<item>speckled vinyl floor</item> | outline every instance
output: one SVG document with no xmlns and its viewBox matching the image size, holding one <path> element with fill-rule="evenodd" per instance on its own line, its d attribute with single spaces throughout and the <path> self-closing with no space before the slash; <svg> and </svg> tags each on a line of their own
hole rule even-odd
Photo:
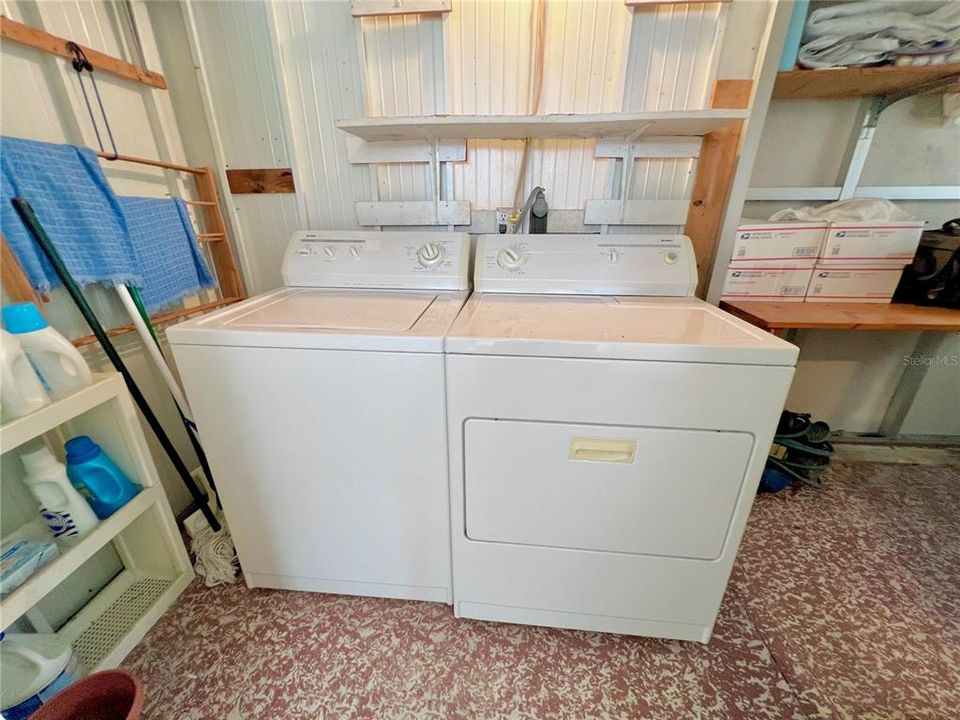
<svg viewBox="0 0 960 720">
<path fill-rule="evenodd" d="M 960 468 L 853 463 L 834 466 L 822 490 L 787 491 L 757 500 L 710 645 L 455 620 L 448 607 L 435 604 L 249 589 L 241 585 L 209 589 L 196 582 L 159 622 L 124 664 L 144 680 L 147 692 L 145 720 L 394 718 L 627 719 L 843 718 L 852 720 L 949 719 L 960 715 Z"/>
</svg>

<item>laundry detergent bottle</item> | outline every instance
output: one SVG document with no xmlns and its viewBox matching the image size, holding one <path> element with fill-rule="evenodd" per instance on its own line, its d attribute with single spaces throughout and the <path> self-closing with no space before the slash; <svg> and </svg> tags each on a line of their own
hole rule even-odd
<svg viewBox="0 0 960 720">
<path fill-rule="evenodd" d="M 4 330 L 0 330 L 0 405 L 2 405 L 2 417 L 4 421 L 13 419 L 31 413 L 50 403 L 50 398 L 15 336 Z"/>
<path fill-rule="evenodd" d="M 107 518 L 136 495 L 143 488 L 128 478 L 89 436 L 79 436 L 67 441 L 65 445 L 68 477 L 78 491 L 87 499 L 97 516 L 102 519 Z"/>
<path fill-rule="evenodd" d="M 43 447 L 37 451 L 20 455 L 20 459 L 26 471 L 24 482 L 40 505 L 39 512 L 53 536 L 62 545 L 69 545 L 79 540 L 92 530 L 99 522 L 94 512 L 78 491 L 73 486 L 68 478 L 64 465 L 56 460 L 49 448 Z"/>
<path fill-rule="evenodd" d="M 4 671 L 0 674 L 0 710 L 5 720 L 24 720 L 32 715 L 55 695 L 85 674 L 83 668 L 68 642 L 51 634 L 0 634 L 0 663 Z"/>
<path fill-rule="evenodd" d="M 65 337 L 50 327 L 34 303 L 24 302 L 5 306 L 1 309 L 4 328 L 16 337 L 50 395 L 55 399 L 63 398 L 92 383 L 92 375 L 88 365 L 79 352 Z"/>
</svg>

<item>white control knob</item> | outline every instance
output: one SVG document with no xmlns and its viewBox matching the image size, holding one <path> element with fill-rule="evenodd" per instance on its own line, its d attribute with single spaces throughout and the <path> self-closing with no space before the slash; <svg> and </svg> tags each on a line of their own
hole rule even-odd
<svg viewBox="0 0 960 720">
<path fill-rule="evenodd" d="M 671 265 L 678 263 L 679 257 L 676 252 L 669 252 L 664 256 L 664 260 L 666 264 Z"/>
<path fill-rule="evenodd" d="M 497 256 L 497 263 L 502 269 L 509 270 L 514 270 L 520 267 L 526 259 L 523 251 L 516 247 L 506 247 L 500 250 Z"/>
<path fill-rule="evenodd" d="M 433 266 L 439 263 L 443 259 L 444 251 L 443 247 L 436 243 L 432 242 L 427 242 L 419 247 L 417 251 L 417 258 L 420 264 L 425 267 Z"/>
<path fill-rule="evenodd" d="M 615 249 L 609 249 L 606 254 L 607 259 L 610 264 L 615 264 L 619 261 L 620 253 Z"/>
<path fill-rule="evenodd" d="M 348 249 L 350 253 L 353 258 L 359 258 L 360 256 L 360 250 L 357 246 L 352 246 Z"/>
<path fill-rule="evenodd" d="M 325 246 L 323 249 L 323 254 L 328 258 L 334 258 L 336 254 L 336 248 L 329 246 Z"/>
</svg>

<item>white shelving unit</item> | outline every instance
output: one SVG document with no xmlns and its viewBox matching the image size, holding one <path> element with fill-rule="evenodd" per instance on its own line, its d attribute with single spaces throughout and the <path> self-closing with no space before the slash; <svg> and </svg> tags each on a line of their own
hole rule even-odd
<svg viewBox="0 0 960 720">
<path fill-rule="evenodd" d="M 96 375 L 93 385 L 27 416 L 0 426 L 0 449 L 4 455 L 35 439 L 45 437 L 56 452 L 68 437 L 83 434 L 91 436 L 129 476 L 142 485 L 144 490 L 70 549 L 61 549 L 61 556 L 29 578 L 24 585 L 0 600 L 0 628 L 7 629 L 103 548 L 112 543 L 125 568 L 56 633 L 69 641 L 90 672 L 117 666 L 195 576 L 152 460 L 133 405 L 119 373 Z M 13 535 L 35 535 L 36 522 L 32 522 Z"/>
</svg>

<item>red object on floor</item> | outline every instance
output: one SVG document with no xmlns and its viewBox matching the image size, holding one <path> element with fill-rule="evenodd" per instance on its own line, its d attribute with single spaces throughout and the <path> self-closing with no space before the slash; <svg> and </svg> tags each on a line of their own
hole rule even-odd
<svg viewBox="0 0 960 720">
<path fill-rule="evenodd" d="M 143 687 L 138 678 L 131 673 L 121 670 L 110 670 L 93 674 L 69 686 L 44 705 L 32 716 L 30 720 L 140 720 L 143 703 Z"/>
</svg>

